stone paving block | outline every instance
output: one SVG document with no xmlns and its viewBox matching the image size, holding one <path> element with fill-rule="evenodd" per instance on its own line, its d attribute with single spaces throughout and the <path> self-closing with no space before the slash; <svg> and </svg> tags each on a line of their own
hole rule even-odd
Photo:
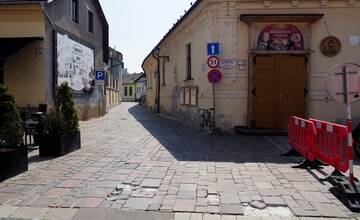
<svg viewBox="0 0 360 220">
<path fill-rule="evenodd" d="M 301 194 L 307 201 L 317 203 L 331 203 L 331 202 L 323 193 L 319 192 L 300 191 Z"/>
<path fill-rule="evenodd" d="M 99 207 L 104 200 L 104 198 L 81 198 L 75 205 L 74 207 L 79 208 L 95 208 Z"/>
<path fill-rule="evenodd" d="M 223 204 L 239 204 L 240 202 L 240 200 L 237 194 L 236 192 L 236 194 L 232 193 L 220 193 L 220 202 Z"/>
<path fill-rule="evenodd" d="M 203 214 L 201 213 L 191 213 L 190 218 L 190 220 L 202 220 L 203 218 Z"/>
<path fill-rule="evenodd" d="M 203 220 L 221 220 L 221 216 L 220 215 L 212 214 L 206 214 L 204 215 L 203 216 Z"/>
<path fill-rule="evenodd" d="M 242 215 L 244 214 L 244 207 L 242 205 L 238 204 L 221 204 L 220 207 L 220 212 L 221 214 Z"/>
<path fill-rule="evenodd" d="M 195 200 L 183 199 L 176 199 L 173 209 L 174 211 L 179 212 L 194 212 L 195 210 Z"/>
<path fill-rule="evenodd" d="M 61 188 L 74 188 L 79 186 L 83 181 L 84 180 L 67 180 L 65 181 L 64 181 L 56 186 L 56 187 Z"/>
<path fill-rule="evenodd" d="M 223 215 L 222 217 L 221 215 L 221 220 L 237 220 L 236 217 L 237 216 L 231 215 Z"/>
<path fill-rule="evenodd" d="M 6 218 L 13 214 L 14 213 L 20 208 L 16 206 L 0 206 L 0 218 Z"/>
<path fill-rule="evenodd" d="M 93 174 L 94 173 L 84 172 L 83 173 L 79 173 L 75 174 L 74 175 L 70 177 L 70 179 L 83 180 L 89 179 Z"/>
<path fill-rule="evenodd" d="M 48 208 L 43 208 L 25 207 L 20 207 L 17 211 L 10 216 L 10 218 L 14 218 L 37 219 L 43 219 L 46 214 L 48 213 L 50 209 Z"/>
<path fill-rule="evenodd" d="M 267 204 L 265 205 L 272 206 L 286 206 L 286 204 L 284 200 L 280 197 L 270 197 L 264 196 L 262 197 L 264 201 Z"/>
<path fill-rule="evenodd" d="M 123 207 L 128 208 L 134 210 L 147 210 L 147 209 L 151 203 L 152 199 L 146 198 L 129 198 L 125 203 Z"/>
<path fill-rule="evenodd" d="M 140 185 L 143 187 L 150 188 L 157 188 L 161 185 L 162 179 L 144 179 Z"/>
<path fill-rule="evenodd" d="M 50 190 L 45 193 L 44 196 L 56 197 L 60 197 L 63 196 L 71 191 L 71 189 L 69 188 L 54 188 Z"/>
<path fill-rule="evenodd" d="M 28 204 L 29 206 L 40 207 L 46 207 L 51 206 L 54 202 L 58 200 L 58 197 L 40 197 L 32 201 Z"/>
<path fill-rule="evenodd" d="M 320 212 L 322 216 L 327 217 L 336 217 L 345 218 L 349 216 L 342 210 L 337 206 L 333 204 L 317 203 L 312 203 L 313 206 Z"/>
<path fill-rule="evenodd" d="M 44 219 L 51 220 L 72 220 L 74 216 L 75 216 L 78 211 L 78 209 L 74 209 L 56 208 L 52 208 L 45 214 Z"/>
<path fill-rule="evenodd" d="M 259 189 L 272 189 L 274 188 L 272 184 L 268 182 L 255 182 L 255 186 Z"/>
<path fill-rule="evenodd" d="M 174 220 L 190 220 L 191 213 L 175 213 L 174 218 Z"/>
</svg>

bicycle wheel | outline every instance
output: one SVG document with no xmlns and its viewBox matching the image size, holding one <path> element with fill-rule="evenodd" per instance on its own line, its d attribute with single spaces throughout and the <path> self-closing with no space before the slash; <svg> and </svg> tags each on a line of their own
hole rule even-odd
<svg viewBox="0 0 360 220">
<path fill-rule="evenodd" d="M 208 134 L 212 135 L 215 131 L 215 121 L 213 119 L 209 119 L 207 127 L 207 130 Z"/>
<path fill-rule="evenodd" d="M 204 119 L 202 115 L 199 115 L 199 123 L 200 121 L 199 125 L 199 129 L 201 132 L 204 128 L 204 123 L 205 125 L 204 120 Z"/>
</svg>

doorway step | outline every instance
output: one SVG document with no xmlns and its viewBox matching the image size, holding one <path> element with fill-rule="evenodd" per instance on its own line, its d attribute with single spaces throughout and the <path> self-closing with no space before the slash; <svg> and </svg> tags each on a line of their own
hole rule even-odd
<svg viewBox="0 0 360 220">
<path fill-rule="evenodd" d="M 235 126 L 235 132 L 243 136 L 288 136 L 288 132 L 287 130 L 279 129 L 259 129 L 244 127 L 239 126 Z"/>
</svg>

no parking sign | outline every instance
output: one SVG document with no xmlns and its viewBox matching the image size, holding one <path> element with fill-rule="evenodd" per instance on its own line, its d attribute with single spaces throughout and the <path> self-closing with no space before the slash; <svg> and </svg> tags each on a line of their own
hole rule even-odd
<svg viewBox="0 0 360 220">
<path fill-rule="evenodd" d="M 215 69 L 214 69 L 210 71 L 209 71 L 208 75 L 208 79 L 210 83 L 215 84 L 216 84 L 221 81 L 223 76 L 221 72 L 219 70 Z"/>
</svg>

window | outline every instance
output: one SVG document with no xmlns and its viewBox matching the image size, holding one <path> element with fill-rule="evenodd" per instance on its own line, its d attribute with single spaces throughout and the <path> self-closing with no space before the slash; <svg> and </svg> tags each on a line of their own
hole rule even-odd
<svg viewBox="0 0 360 220">
<path fill-rule="evenodd" d="M 127 96 L 128 96 L 128 87 L 124 87 L 124 95 Z"/>
<path fill-rule="evenodd" d="M 72 4 L 71 5 L 71 9 L 72 21 L 78 23 L 79 23 L 79 0 L 71 0 Z"/>
<path fill-rule="evenodd" d="M 163 60 L 162 69 L 162 85 L 165 86 L 166 85 L 165 82 L 165 70 L 166 60 Z"/>
<path fill-rule="evenodd" d="M 130 87 L 129 88 L 129 96 L 133 96 L 133 92 L 132 89 L 134 88 Z"/>
<path fill-rule="evenodd" d="M 184 105 L 185 103 L 185 95 L 184 97 L 185 92 L 185 88 L 180 88 L 179 100 L 180 104 L 180 105 Z"/>
<path fill-rule="evenodd" d="M 191 66 L 192 68 L 191 63 L 192 59 L 191 54 L 191 43 L 190 43 L 186 45 L 186 68 L 187 72 L 185 73 L 187 73 L 186 80 L 192 80 L 192 71 Z"/>
<path fill-rule="evenodd" d="M 180 89 L 180 105 L 195 106 L 199 105 L 198 104 L 198 87 L 183 87 L 181 88 Z"/>
<path fill-rule="evenodd" d="M 88 11 L 88 31 L 91 33 L 93 33 L 94 29 L 93 31 L 94 27 L 94 19 L 93 21 L 94 17 L 94 14 L 90 11 Z"/>
</svg>

